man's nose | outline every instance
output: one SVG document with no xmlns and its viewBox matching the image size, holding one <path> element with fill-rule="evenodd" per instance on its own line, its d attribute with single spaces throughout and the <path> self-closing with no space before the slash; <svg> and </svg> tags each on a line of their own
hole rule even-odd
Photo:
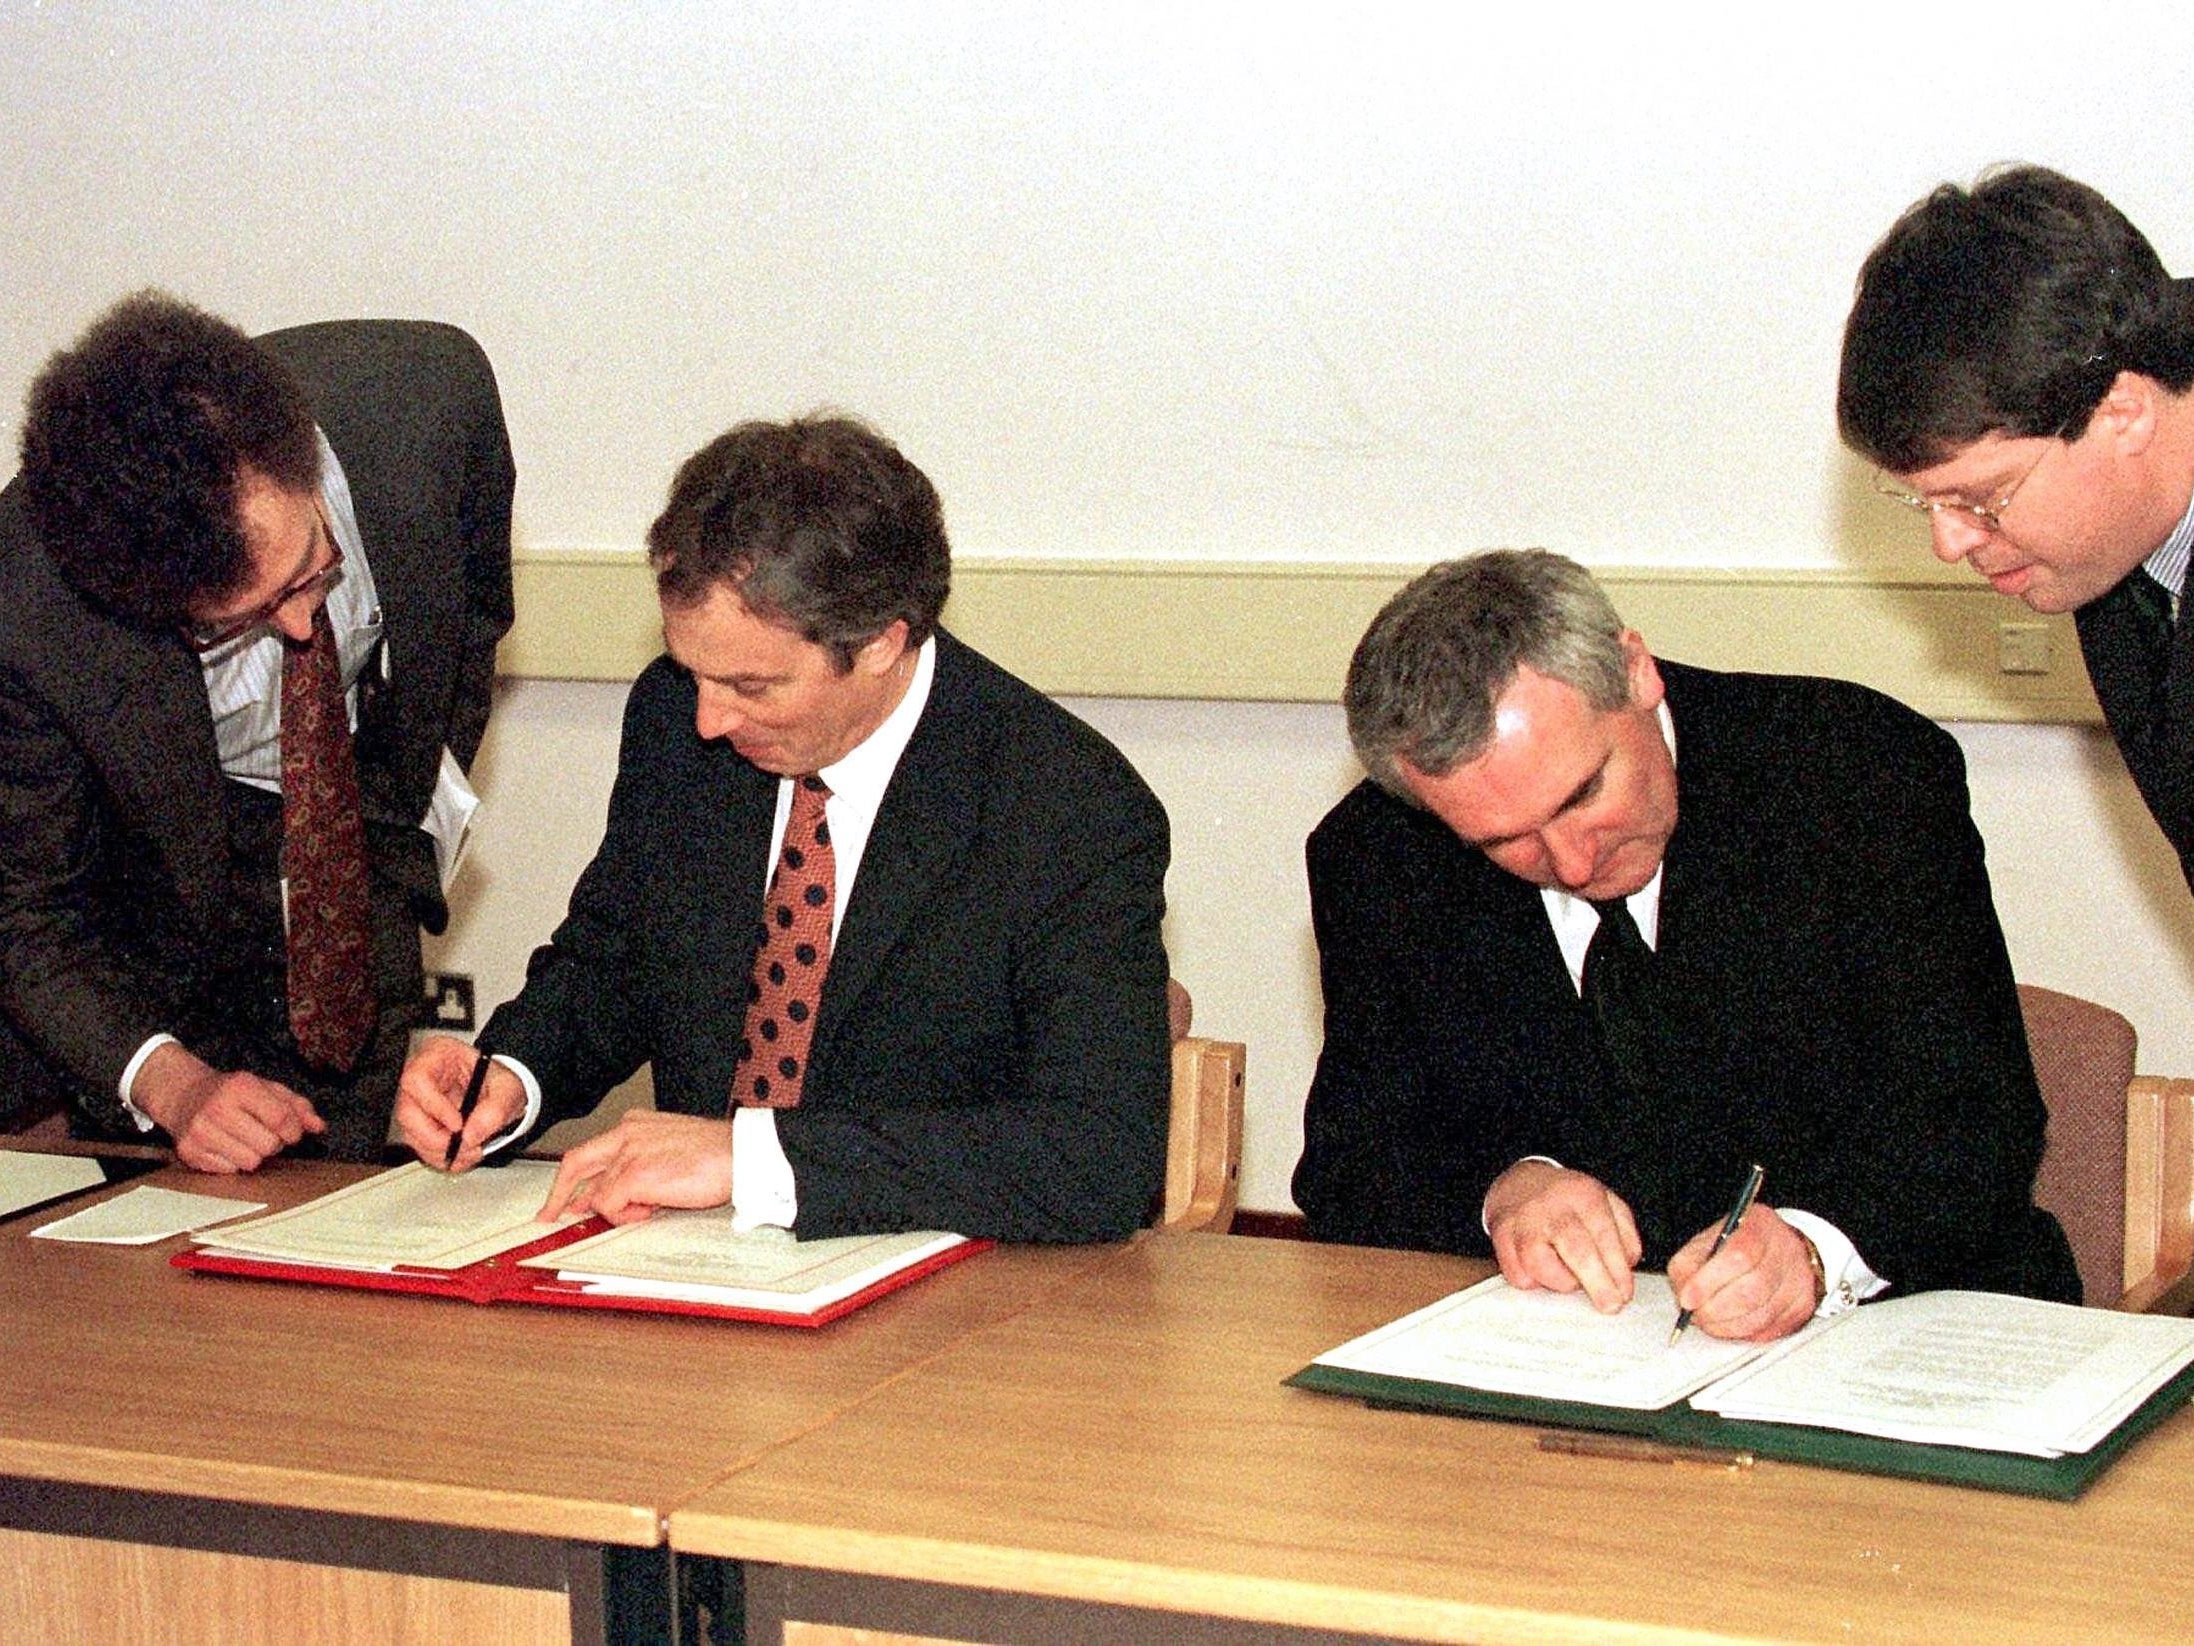
<svg viewBox="0 0 2194 1646">
<path fill-rule="evenodd" d="M 1562 888 L 1574 892 L 1589 884 L 1597 859 L 1596 843 L 1589 831 L 1567 823 L 1548 827 L 1541 834 L 1551 871 Z"/>
<path fill-rule="evenodd" d="M 309 599 L 299 596 L 284 602 L 275 608 L 272 620 L 278 631 L 288 639 L 302 644 L 311 641 L 315 620 L 325 598 L 324 594 L 318 594 Z"/>
<path fill-rule="evenodd" d="M 744 723 L 731 694 L 722 687 L 704 682 L 698 686 L 696 710 L 696 731 L 703 740 L 723 739 L 732 735 Z"/>
<path fill-rule="evenodd" d="M 1931 549 L 1937 558 L 1947 565 L 1957 565 L 1991 535 L 1991 528 L 1963 509 L 1939 508 L 1930 512 Z"/>
</svg>

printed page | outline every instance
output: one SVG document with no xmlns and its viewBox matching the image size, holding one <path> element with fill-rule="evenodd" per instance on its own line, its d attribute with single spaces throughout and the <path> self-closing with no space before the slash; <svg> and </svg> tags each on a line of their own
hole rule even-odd
<svg viewBox="0 0 2194 1646">
<path fill-rule="evenodd" d="M 2049 1457 L 2088 1450 L 2194 1357 L 2194 1321 L 2083 1308 L 1990 1293 L 1932 1292 L 1867 1305 L 1845 1318 L 1850 1324 L 1803 1351 L 1763 1361 L 1700 1393 L 1693 1405 L 1728 1417 L 1803 1424 L 1908 1440 Z"/>
<path fill-rule="evenodd" d="M 767 1228 L 734 1234 L 730 1207 L 701 1211 L 661 1211 L 650 1218 L 523 1261 L 528 1266 L 555 1269 L 562 1278 L 611 1294 L 810 1313 L 964 1241 L 960 1235 L 933 1231 L 801 1241 L 785 1229 Z"/>
<path fill-rule="evenodd" d="M 521 1160 L 451 1176 L 415 1162 L 379 1174 L 285 1212 L 224 1228 L 204 1245 L 217 1254 L 265 1258 L 316 1266 L 386 1271 L 400 1267 L 452 1270 L 531 1242 L 579 1220 L 568 1216 L 552 1226 L 534 1220 L 556 1175 L 554 1162 Z"/>
<path fill-rule="evenodd" d="M 1638 1274 L 1632 1303 L 1614 1316 L 1598 1314 L 1584 1294 L 1518 1290 L 1496 1276 L 1318 1357 L 1318 1365 L 1503 1393 L 1637 1410 L 1660 1410 L 1759 1354 L 1759 1345 L 1725 1343 L 1693 1328 L 1672 1346 L 1668 1340 L 1678 1310 L 1664 1275 Z"/>
<path fill-rule="evenodd" d="M 31 1237 L 76 1242 L 135 1245 L 153 1243 L 228 1220 L 264 1210 L 263 1203 L 141 1185 L 85 1209 L 31 1229 Z"/>
<path fill-rule="evenodd" d="M 0 1217 L 63 1195 L 101 1184 L 106 1179 L 99 1160 L 88 1158 L 51 1155 L 0 1149 Z"/>
</svg>

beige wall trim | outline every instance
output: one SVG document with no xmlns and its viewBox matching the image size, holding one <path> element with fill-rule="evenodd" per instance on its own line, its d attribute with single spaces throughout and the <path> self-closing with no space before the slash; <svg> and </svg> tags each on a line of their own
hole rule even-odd
<svg viewBox="0 0 2194 1646">
<path fill-rule="evenodd" d="M 1418 568 L 1250 562 L 1155 562 L 996 558 L 958 560 L 946 621 L 958 635 L 1053 695 L 1312 702 L 1336 701 L 1351 647 L 1374 612 Z M 2069 617 L 2041 617 L 1979 585 L 1855 572 L 1604 568 L 1598 572 L 1619 608 L 1659 654 L 1714 667 L 1838 675 L 1878 686 L 1940 720 L 2094 723 L 2099 718 Z M 539 548 L 521 553 L 516 568 L 518 622 L 499 655 L 505 675 L 562 679 L 629 679 L 660 651 L 659 621 L 649 574 L 637 554 Z"/>
</svg>

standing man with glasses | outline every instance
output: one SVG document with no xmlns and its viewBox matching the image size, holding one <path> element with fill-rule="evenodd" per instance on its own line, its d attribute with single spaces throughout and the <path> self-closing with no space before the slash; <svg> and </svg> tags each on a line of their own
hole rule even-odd
<svg viewBox="0 0 2194 1646">
<path fill-rule="evenodd" d="M 2194 885 L 2194 644 L 2181 612 L 2194 525 L 2194 282 L 2172 280 L 2143 235 L 2097 191 L 2041 167 L 2016 167 L 1985 174 L 1970 190 L 1946 183 L 1907 211 L 1866 259 L 1845 333 L 1837 407 L 1843 438 L 1880 468 L 1879 487 L 1928 517 L 1934 551 L 1946 563 L 1967 562 L 1998 590 L 2043 613 L 2073 612 L 2090 678 L 2127 766 Z"/>
<path fill-rule="evenodd" d="M 182 1162 L 208 1172 L 248 1171 L 287 1147 L 370 1160 L 383 1146 L 420 993 L 419 931 L 446 923 L 443 887 L 474 798 L 463 776 L 486 727 L 496 642 L 509 626 L 512 463 L 492 370 L 474 342 L 451 327 L 411 322 L 336 322 L 256 338 L 175 298 L 150 291 L 121 301 L 44 367 L 27 398 L 17 478 L 0 495 L 0 1122 L 66 1105 L 78 1135 L 171 1139 Z"/>
</svg>

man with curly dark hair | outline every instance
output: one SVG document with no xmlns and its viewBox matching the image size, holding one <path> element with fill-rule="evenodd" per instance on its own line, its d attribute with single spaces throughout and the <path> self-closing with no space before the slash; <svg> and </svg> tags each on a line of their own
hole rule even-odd
<svg viewBox="0 0 2194 1646">
<path fill-rule="evenodd" d="M 394 1089 L 420 996 L 418 930 L 444 924 L 443 872 L 473 801 L 463 775 L 485 729 L 496 642 L 510 623 L 509 530 L 513 472 L 494 376 L 475 342 L 451 327 L 413 322 L 334 322 L 249 337 L 230 323 L 161 292 L 126 297 L 47 363 L 28 394 L 17 479 L 0 494 L 0 1122 L 66 1105 L 79 1136 L 164 1134 L 185 1163 L 206 1171 L 248 1171 L 287 1147 L 371 1159 L 386 1141 Z"/>
</svg>

